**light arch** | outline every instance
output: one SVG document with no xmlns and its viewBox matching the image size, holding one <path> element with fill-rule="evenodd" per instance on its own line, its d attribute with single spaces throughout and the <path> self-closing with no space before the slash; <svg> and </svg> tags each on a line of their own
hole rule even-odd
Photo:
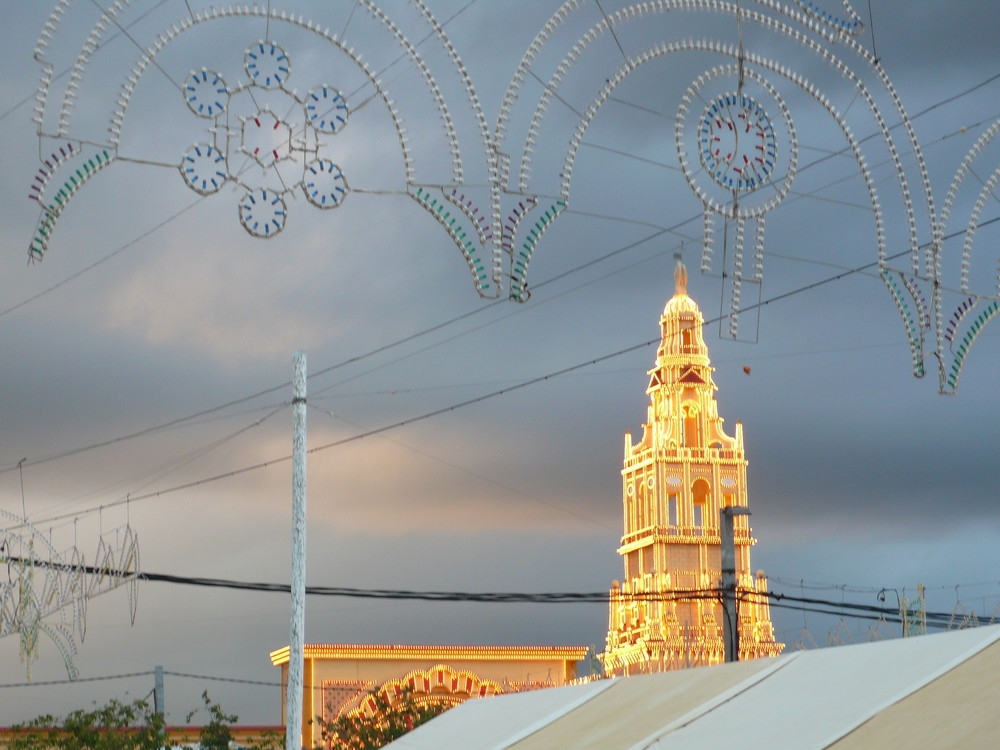
<svg viewBox="0 0 1000 750">
<path fill-rule="evenodd" d="M 456 705 L 468 699 L 502 694 L 506 692 L 502 686 L 495 681 L 482 678 L 471 671 L 458 671 L 445 664 L 438 664 L 426 670 L 412 670 L 400 678 L 389 680 L 379 686 L 374 695 L 369 694 L 361 700 L 357 707 L 349 711 L 347 715 L 362 715 L 372 719 L 379 715 L 377 695 L 387 701 L 389 705 L 395 705 L 404 695 L 409 694 L 416 703 L 436 702 Z"/>
<path fill-rule="evenodd" d="M 924 337 L 931 326 L 930 313 L 920 288 L 931 283 L 937 250 L 931 242 L 922 257 L 911 193 L 911 177 L 901 161 L 899 150 L 873 95 L 859 73 L 832 48 L 838 46 L 858 57 L 865 74 L 876 77 L 872 85 L 887 97 L 903 125 L 907 142 L 917 156 L 917 169 L 932 231 L 938 231 L 928 174 L 915 133 L 891 82 L 869 52 L 854 38 L 862 28 L 856 14 L 849 12 L 847 20 L 836 19 L 803 5 L 804 11 L 775 0 L 761 0 L 758 4 L 768 12 L 717 0 L 655 0 L 628 5 L 607 15 L 577 37 L 551 75 L 544 79 L 544 88 L 538 96 L 527 131 L 515 191 L 530 194 L 538 180 L 531 174 L 533 156 L 549 106 L 560 94 L 560 87 L 572 68 L 585 58 L 595 41 L 652 15 L 711 13 L 730 16 L 763 32 L 778 34 L 817 56 L 825 66 L 850 84 L 866 106 L 866 117 L 874 123 L 891 160 L 901 201 L 900 210 L 910 262 L 907 272 L 888 268 L 886 226 L 880 200 L 859 140 L 854 137 L 846 120 L 825 95 L 795 71 L 739 46 L 707 38 L 661 41 L 626 57 L 624 64 L 600 77 L 603 82 L 573 131 L 556 179 L 561 202 L 568 205 L 574 159 L 588 126 L 617 85 L 646 62 L 677 52 L 698 51 L 716 53 L 729 60 L 740 60 L 786 80 L 821 105 L 842 132 L 863 179 L 875 220 L 876 256 L 885 285 L 900 312 L 906 330 L 914 376 L 924 376 Z M 532 65 L 560 27 L 568 24 L 573 13 L 584 5 L 580 0 L 569 0 L 556 11 L 530 45 L 503 101 L 513 104 Z M 502 108 L 496 131 L 498 141 L 506 136 L 510 119 Z M 511 268 L 511 286 L 528 286 L 519 268 Z M 540 238 L 532 237 L 527 263 Z M 541 235 L 549 226 L 535 227 Z"/>
</svg>

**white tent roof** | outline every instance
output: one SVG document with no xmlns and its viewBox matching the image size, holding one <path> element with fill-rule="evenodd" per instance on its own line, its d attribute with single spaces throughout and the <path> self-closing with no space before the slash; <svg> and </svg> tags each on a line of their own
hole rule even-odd
<svg viewBox="0 0 1000 750">
<path fill-rule="evenodd" d="M 1000 625 L 942 634 L 793 653 L 771 659 L 601 681 L 586 684 L 468 701 L 387 746 L 395 750 L 437 750 L 456 747 L 465 750 L 542 750 L 590 748 L 597 750 L 650 750 L 716 748 L 727 742 L 739 747 L 784 750 L 934 747 L 1000 747 L 1000 642 Z"/>
</svg>

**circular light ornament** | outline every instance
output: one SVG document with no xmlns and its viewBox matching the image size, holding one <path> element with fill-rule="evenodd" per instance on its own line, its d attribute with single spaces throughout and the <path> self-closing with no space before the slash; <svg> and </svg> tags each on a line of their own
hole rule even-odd
<svg viewBox="0 0 1000 750">
<path fill-rule="evenodd" d="M 751 96 L 728 93 L 718 97 L 706 107 L 697 131 L 700 161 L 710 176 L 721 186 L 742 192 L 755 189 L 765 183 L 774 169 L 777 151 L 774 128 L 765 110 Z"/>
<path fill-rule="evenodd" d="M 246 50 L 244 64 L 244 68 L 254 84 L 265 89 L 272 89 L 280 87 L 288 78 L 291 73 L 291 63 L 284 50 L 274 42 L 261 40 Z"/>
<path fill-rule="evenodd" d="M 277 117 L 274 113 L 268 110 L 261 110 L 251 117 L 241 118 L 241 150 L 266 169 L 290 157 L 292 132 L 291 126 Z"/>
<path fill-rule="evenodd" d="M 308 91 L 306 102 L 306 115 L 310 124 L 319 132 L 330 134 L 338 133 L 346 125 L 349 114 L 348 106 L 344 97 L 338 90 L 326 85 Z"/>
<path fill-rule="evenodd" d="M 770 83 L 752 68 L 744 67 L 741 82 L 737 65 L 715 67 L 698 77 L 683 96 L 676 123 L 677 152 L 685 179 L 708 211 L 725 216 L 756 218 L 773 208 L 787 195 L 795 175 L 797 160 L 797 142 L 793 123 L 782 98 Z M 696 102 L 709 102 L 693 124 L 687 116 Z M 691 150 L 697 150 L 698 160 L 693 162 L 689 156 Z"/>
<path fill-rule="evenodd" d="M 187 105 L 192 112 L 197 116 L 205 118 L 213 118 L 224 113 L 229 95 L 228 87 L 224 79 L 218 74 L 203 67 L 200 71 L 192 71 L 185 82 L 183 91 Z"/>
<path fill-rule="evenodd" d="M 272 190 L 264 188 L 248 192 L 240 203 L 239 210 L 240 222 L 251 235 L 263 238 L 272 237 L 283 230 L 287 216 L 287 207 L 282 197 Z"/>
<path fill-rule="evenodd" d="M 755 69 L 743 63 L 714 67 L 699 76 L 682 96 L 675 127 L 677 154 L 684 177 L 703 206 L 703 247 L 700 268 L 703 273 L 713 273 L 715 263 L 713 259 L 719 249 L 718 235 L 728 238 L 723 245 L 723 293 L 729 300 L 729 312 L 725 319 L 725 335 L 735 340 L 738 335 L 742 288 L 747 283 L 760 293 L 763 276 L 765 224 L 766 213 L 777 206 L 788 193 L 795 175 L 797 162 L 797 141 L 793 123 L 785 103 L 774 86 Z M 748 237 L 753 243 L 753 259 L 744 263 L 744 244 Z M 717 222 L 724 224 L 721 233 L 716 226 Z"/>
<path fill-rule="evenodd" d="M 328 136 L 338 134 L 348 123 L 349 107 L 341 91 L 325 82 L 302 94 L 287 87 L 291 73 L 290 60 L 283 48 L 273 41 L 257 41 L 245 49 L 244 66 L 248 79 L 228 83 L 217 73 L 205 67 L 191 72 L 182 89 L 187 107 L 206 124 L 207 135 L 183 154 L 178 169 L 187 186 L 202 196 L 218 192 L 227 181 L 241 188 L 237 214 L 245 231 L 258 238 L 273 238 L 286 226 L 289 195 L 301 189 L 309 204 L 323 210 L 340 207 L 350 190 L 340 166 L 326 155 Z"/>
<path fill-rule="evenodd" d="M 345 178 L 339 166 L 326 159 L 318 159 L 307 165 L 303 183 L 303 187 L 307 200 L 316 207 L 323 209 L 329 209 L 339 207 L 346 197 L 348 190 Z"/>
<path fill-rule="evenodd" d="M 861 19 L 848 2 L 843 4 L 847 14 L 845 17 L 828 12 L 817 3 L 810 0 L 795 0 L 796 4 L 800 6 L 805 12 L 842 33 L 854 36 L 861 34 L 864 30 L 865 26 Z"/>
<path fill-rule="evenodd" d="M 191 146 L 184 154 L 179 168 L 186 184 L 193 190 L 202 195 L 209 195 L 218 191 L 227 180 L 226 167 L 226 161 L 224 155 L 211 144 L 203 143 L 198 143 Z"/>
</svg>

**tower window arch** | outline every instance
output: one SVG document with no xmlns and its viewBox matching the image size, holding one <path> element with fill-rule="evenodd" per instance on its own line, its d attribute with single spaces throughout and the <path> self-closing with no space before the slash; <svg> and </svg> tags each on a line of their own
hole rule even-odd
<svg viewBox="0 0 1000 750">
<path fill-rule="evenodd" d="M 682 440 L 684 447 L 698 447 L 701 445 L 700 422 L 697 404 L 692 402 L 688 402 L 682 405 Z"/>
<path fill-rule="evenodd" d="M 710 506 L 710 501 L 711 489 L 708 481 L 703 478 L 698 478 L 692 484 L 693 525 L 697 528 L 703 528 L 707 525 Z"/>
<path fill-rule="evenodd" d="M 682 316 L 679 321 L 681 344 L 681 353 L 688 354 L 697 353 L 697 342 L 695 336 L 695 330 L 696 322 L 691 316 Z"/>
</svg>

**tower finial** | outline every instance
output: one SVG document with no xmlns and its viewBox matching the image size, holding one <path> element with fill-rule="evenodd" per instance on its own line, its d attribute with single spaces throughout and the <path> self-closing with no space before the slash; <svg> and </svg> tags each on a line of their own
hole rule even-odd
<svg viewBox="0 0 1000 750">
<path fill-rule="evenodd" d="M 679 258 L 674 272 L 675 288 L 675 295 L 687 295 L 687 290 L 686 288 L 688 276 L 686 268 L 682 261 Z"/>
</svg>

